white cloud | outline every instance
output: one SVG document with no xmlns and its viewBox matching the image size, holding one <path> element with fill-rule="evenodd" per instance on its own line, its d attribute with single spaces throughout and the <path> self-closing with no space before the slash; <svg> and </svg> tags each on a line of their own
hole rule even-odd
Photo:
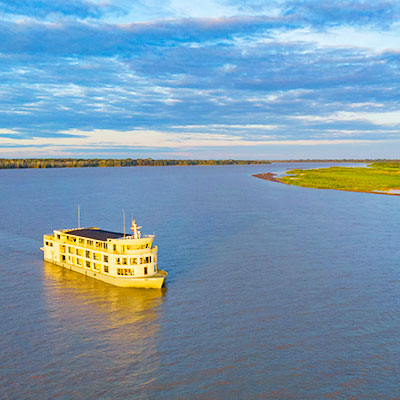
<svg viewBox="0 0 400 400">
<path fill-rule="evenodd" d="M 381 108 L 385 106 L 383 103 L 364 102 L 363 102 L 359 102 L 361 103 L 352 103 L 348 105 L 352 108 L 362 108 L 366 107 Z"/>
<path fill-rule="evenodd" d="M 400 125 L 400 109 L 399 111 L 379 112 L 358 112 L 340 111 L 330 115 L 326 116 L 306 115 L 298 116 L 294 116 L 293 118 L 301 120 L 308 122 L 324 122 L 347 121 L 366 121 L 371 123 L 377 125 L 393 126 Z"/>
<path fill-rule="evenodd" d="M 236 14 L 237 10 L 233 7 L 221 4 L 222 3 L 212 0 L 204 0 L 197 2 L 189 2 L 185 0 L 170 0 L 170 6 L 176 16 L 181 17 L 204 18 L 210 18 L 232 16 Z"/>
<path fill-rule="evenodd" d="M 15 130 L 9 129 L 0 129 L 0 135 L 16 134 L 17 132 Z"/>
<path fill-rule="evenodd" d="M 348 47 L 368 49 L 378 53 L 387 50 L 400 50 L 400 29 L 399 25 L 395 25 L 390 31 L 379 31 L 366 28 L 340 27 L 336 27 L 325 31 L 319 32 L 313 31 L 309 28 L 296 29 L 284 32 L 277 30 L 274 32 L 273 39 L 266 39 L 267 42 L 273 41 L 290 42 L 305 42 L 314 43 L 319 47 Z"/>
<path fill-rule="evenodd" d="M 178 129 L 224 129 L 222 130 L 236 129 L 267 130 L 272 130 L 277 128 L 277 125 L 255 124 L 208 124 L 206 125 L 184 125 L 174 126 L 171 128 Z"/>
<path fill-rule="evenodd" d="M 0 154 L 9 154 L 11 146 L 13 153 L 26 153 L 31 150 L 38 154 L 50 155 L 56 152 L 63 153 L 74 150 L 86 150 L 93 151 L 105 149 L 126 148 L 149 148 L 153 149 L 166 148 L 181 149 L 218 147 L 222 148 L 239 147 L 272 146 L 313 146 L 369 143 L 386 142 L 375 140 L 345 139 L 327 139 L 317 140 L 313 139 L 291 140 L 276 140 L 266 136 L 257 140 L 250 140 L 242 137 L 224 134 L 218 134 L 193 132 L 187 133 L 167 132 L 152 130 L 118 131 L 97 129 L 90 131 L 71 130 L 62 132 L 71 135 L 70 137 L 56 137 L 48 138 L 40 137 L 26 138 L 18 137 L 12 138 L 0 137 Z"/>
</svg>

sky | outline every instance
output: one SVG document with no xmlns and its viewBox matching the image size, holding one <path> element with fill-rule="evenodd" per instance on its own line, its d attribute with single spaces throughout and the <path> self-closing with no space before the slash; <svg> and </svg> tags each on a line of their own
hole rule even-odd
<svg viewBox="0 0 400 400">
<path fill-rule="evenodd" d="M 400 1 L 384 0 L 202 0 L 198 2 L 175 0 L 0 0 L 0 158 L 54 157 L 254 159 L 400 158 Z"/>
</svg>

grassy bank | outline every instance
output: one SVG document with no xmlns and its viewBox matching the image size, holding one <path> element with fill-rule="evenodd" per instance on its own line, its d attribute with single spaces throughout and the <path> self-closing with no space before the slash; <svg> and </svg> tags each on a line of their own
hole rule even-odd
<svg viewBox="0 0 400 400">
<path fill-rule="evenodd" d="M 400 162 L 379 162 L 373 163 L 366 167 L 333 167 L 307 170 L 297 169 L 288 171 L 286 175 L 279 180 L 287 184 L 311 188 L 343 190 L 365 192 L 388 192 L 400 190 Z"/>
</svg>

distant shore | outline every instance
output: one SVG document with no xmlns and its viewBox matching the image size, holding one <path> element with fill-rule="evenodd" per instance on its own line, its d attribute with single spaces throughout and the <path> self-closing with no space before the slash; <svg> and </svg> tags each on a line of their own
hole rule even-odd
<svg viewBox="0 0 400 400">
<path fill-rule="evenodd" d="M 188 160 L 166 159 L 154 160 L 150 158 L 144 159 L 85 159 L 63 158 L 57 158 L 49 159 L 45 158 L 37 159 L 0 159 L 0 169 L 17 169 L 40 168 L 76 168 L 99 167 L 125 167 L 148 166 L 195 166 L 200 165 L 204 166 L 221 165 L 248 165 L 269 164 L 272 162 L 265 160 L 235 160 L 231 159 L 223 160 Z"/>
<path fill-rule="evenodd" d="M 367 163 L 389 161 L 387 160 L 353 159 L 314 159 L 280 160 L 235 160 L 231 159 L 221 160 L 203 160 L 199 159 L 195 160 L 191 159 L 182 160 L 178 159 L 154 159 L 150 158 L 142 159 L 134 159 L 130 158 L 122 159 L 93 159 L 71 158 L 39 158 L 17 159 L 10 159 L 0 158 L 0 169 L 16 169 L 39 168 L 75 168 L 98 167 L 122 167 L 145 166 L 195 166 L 199 165 L 203 166 L 220 165 L 250 165 L 280 163 Z M 393 162 L 398 160 L 389 160 Z"/>
<path fill-rule="evenodd" d="M 254 174 L 253 176 L 257 178 L 279 183 L 317 189 L 330 189 L 344 191 L 400 196 L 400 162 L 378 162 L 370 164 L 368 167 L 335 167 L 312 169 L 298 169 L 287 171 L 285 176 L 279 178 L 273 173 L 266 173 Z"/>
</svg>

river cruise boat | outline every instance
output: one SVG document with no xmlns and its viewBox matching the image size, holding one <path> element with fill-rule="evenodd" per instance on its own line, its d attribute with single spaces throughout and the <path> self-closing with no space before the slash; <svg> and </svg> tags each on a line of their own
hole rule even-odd
<svg viewBox="0 0 400 400">
<path fill-rule="evenodd" d="M 53 235 L 44 235 L 44 245 L 41 249 L 44 253 L 44 260 L 66 268 L 120 287 L 151 288 L 160 288 L 164 285 L 167 275 L 165 271 L 157 269 L 157 246 L 153 245 L 155 235 L 142 235 L 134 219 L 131 227 L 132 235 L 102 230 L 96 227 L 54 230 Z"/>
</svg>

